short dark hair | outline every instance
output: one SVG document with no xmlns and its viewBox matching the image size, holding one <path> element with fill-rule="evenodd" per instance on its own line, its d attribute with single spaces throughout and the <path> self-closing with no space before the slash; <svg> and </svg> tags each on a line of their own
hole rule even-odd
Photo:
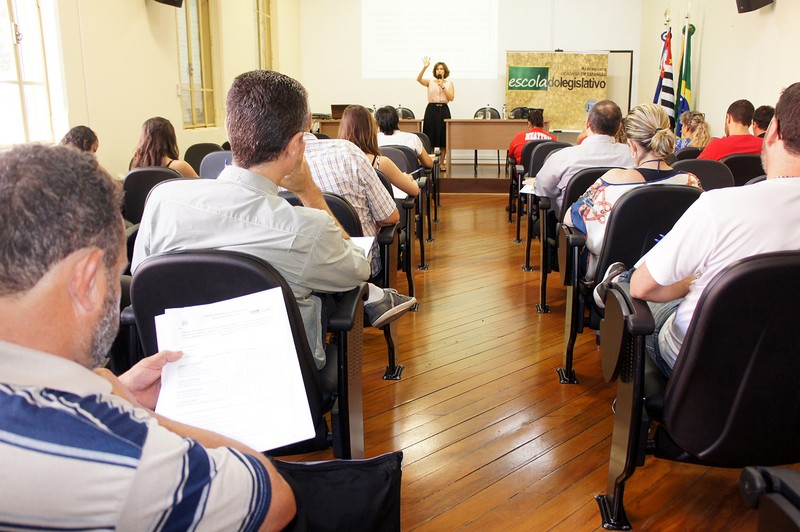
<svg viewBox="0 0 800 532">
<path fill-rule="evenodd" d="M 96 247 L 104 251 L 104 263 L 107 268 L 114 268 L 122 250 L 123 224 L 120 208 L 122 195 L 120 183 L 112 178 L 98 163 L 94 155 L 65 146 L 49 146 L 25 143 L 0 154 L 0 233 L 0 296 L 29 291 L 56 264 L 75 251 L 89 247 Z"/>
<path fill-rule="evenodd" d="M 612 136 L 616 135 L 620 127 L 622 119 L 622 114 L 621 110 L 617 104 L 610 100 L 603 100 L 596 103 L 589 112 L 588 120 L 589 126 L 594 133 Z"/>
<path fill-rule="evenodd" d="M 98 141 L 97 135 L 87 126 L 80 125 L 72 128 L 67 132 L 61 141 L 61 144 L 75 147 L 83 151 L 90 151 L 94 143 Z"/>
<path fill-rule="evenodd" d="M 295 134 L 308 130 L 309 113 L 307 91 L 299 82 L 289 76 L 273 71 L 257 70 L 241 74 L 235 78 L 228 94 L 226 103 L 227 109 L 226 128 L 235 165 L 245 168 L 249 168 L 257 164 L 275 160 L 284 149 Z"/>
<path fill-rule="evenodd" d="M 753 121 L 761 130 L 766 130 L 775 113 L 775 109 L 772 107 L 767 105 L 763 105 L 755 109 L 753 116 Z"/>
<path fill-rule="evenodd" d="M 534 127 L 538 127 L 540 128 L 544 126 L 543 110 L 538 108 L 528 108 L 528 122 Z"/>
<path fill-rule="evenodd" d="M 777 132 L 787 150 L 792 154 L 800 156 L 800 81 L 786 88 L 782 93 L 775 107 L 775 119 L 777 123 Z"/>
<path fill-rule="evenodd" d="M 399 115 L 396 109 L 391 106 L 384 106 L 376 111 L 376 119 L 379 128 L 382 133 L 389 135 L 393 134 L 394 131 L 399 129 Z"/>
<path fill-rule="evenodd" d="M 754 113 L 754 107 L 752 103 L 745 99 L 741 99 L 732 103 L 728 108 L 727 112 L 735 122 L 739 123 L 745 126 L 750 126 L 752 122 Z"/>
</svg>

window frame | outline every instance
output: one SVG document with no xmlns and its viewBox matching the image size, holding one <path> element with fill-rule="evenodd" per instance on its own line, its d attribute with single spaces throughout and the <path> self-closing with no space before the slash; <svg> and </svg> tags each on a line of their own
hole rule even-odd
<svg viewBox="0 0 800 532">
<path fill-rule="evenodd" d="M 178 82 L 180 98 L 181 115 L 184 129 L 199 129 L 216 127 L 216 117 L 213 70 L 210 6 L 210 0 L 185 0 L 176 18 L 177 29 L 179 76 Z M 198 35 L 194 36 L 191 12 L 189 4 L 196 6 Z M 200 69 L 200 86 L 196 86 L 194 72 L 198 65 Z M 190 109 L 186 109 L 183 91 L 189 91 L 188 102 Z M 188 74 L 188 88 L 180 77 L 184 73 Z M 186 42 L 182 42 L 181 27 L 183 21 Z M 183 50 L 186 50 L 186 63 L 184 63 Z M 199 52 L 199 57 L 194 57 L 195 49 Z M 198 116 L 201 109 L 203 114 L 202 119 Z M 191 115 L 191 120 L 187 122 L 187 115 Z"/>
</svg>

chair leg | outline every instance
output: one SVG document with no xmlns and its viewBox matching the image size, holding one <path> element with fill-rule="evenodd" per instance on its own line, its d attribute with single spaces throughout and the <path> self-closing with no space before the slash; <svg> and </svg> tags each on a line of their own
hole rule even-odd
<svg viewBox="0 0 800 532">
<path fill-rule="evenodd" d="M 334 449 L 334 457 L 343 459 L 364 458 L 364 444 L 362 370 L 363 338 L 363 305 L 359 305 L 354 320 L 355 325 L 348 333 L 337 334 L 338 362 L 338 412 L 331 418 L 334 425 L 334 443 L 339 442 Z"/>
<path fill-rule="evenodd" d="M 420 262 L 416 269 L 421 270 L 427 270 L 429 265 L 425 262 L 424 229 L 423 217 L 424 215 L 424 209 L 421 203 L 423 194 L 420 194 L 415 205 L 416 216 L 415 214 L 415 226 L 414 233 L 420 245 Z"/>
<path fill-rule="evenodd" d="M 477 173 L 478 157 L 478 152 L 476 149 L 474 152 L 474 176 L 477 177 Z"/>
<path fill-rule="evenodd" d="M 530 264 L 530 256 L 534 230 L 533 230 L 535 222 L 533 215 L 533 195 L 528 193 L 527 202 L 527 230 L 526 241 L 525 262 L 522 269 L 527 272 L 534 270 Z"/>
<path fill-rule="evenodd" d="M 548 244 L 547 231 L 547 212 L 543 211 L 540 216 L 540 244 L 541 249 L 540 256 L 540 300 L 536 307 L 538 313 L 550 313 L 549 305 L 547 305 L 546 298 L 547 276 L 550 272 L 551 261 L 550 254 L 551 250 Z"/>
<path fill-rule="evenodd" d="M 582 330 L 584 310 L 580 300 L 578 285 L 579 281 L 577 269 L 575 267 L 570 279 L 570 283 L 567 287 L 566 300 L 565 325 L 565 335 L 563 367 L 557 369 L 560 383 L 565 384 L 576 384 L 578 383 L 573 366 L 573 357 L 574 347 L 579 330 Z M 579 250 L 576 246 L 573 251 L 574 255 L 574 260 L 573 264 L 577 264 Z"/>
<path fill-rule="evenodd" d="M 396 363 L 396 328 L 397 324 L 396 321 L 388 324 L 381 328 L 385 337 L 388 349 L 388 364 L 385 372 L 383 376 L 383 380 L 400 380 L 405 366 Z"/>
<path fill-rule="evenodd" d="M 643 408 L 644 355 L 644 336 L 634 338 L 633 348 L 620 356 L 633 357 L 633 360 L 622 364 L 623 371 L 629 373 L 621 375 L 617 381 L 617 394 L 609 464 L 608 484 L 605 495 L 594 496 L 600 508 L 603 528 L 609 530 L 630 530 L 631 526 L 624 508 L 624 490 L 626 480 L 631 477 L 637 465 L 642 465 L 643 447 L 646 443 L 649 421 Z"/>
<path fill-rule="evenodd" d="M 439 182 L 439 170 L 438 163 L 436 163 L 431 174 L 431 195 L 433 200 L 434 216 L 434 221 L 439 222 L 438 212 L 438 208 L 439 204 L 438 200 Z"/>
<path fill-rule="evenodd" d="M 428 231 L 427 242 L 432 242 L 435 240 L 432 234 L 432 224 L 430 204 L 431 204 L 431 193 L 430 188 L 426 187 L 423 198 L 425 215 L 427 219 L 427 229 Z"/>
</svg>

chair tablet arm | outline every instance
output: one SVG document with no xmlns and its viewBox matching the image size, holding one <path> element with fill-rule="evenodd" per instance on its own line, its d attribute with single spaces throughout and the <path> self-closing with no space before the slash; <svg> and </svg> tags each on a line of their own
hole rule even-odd
<svg viewBox="0 0 800 532">
<path fill-rule="evenodd" d="M 335 310 L 331 313 L 328 324 L 329 331 L 333 332 L 348 331 L 354 328 L 355 322 L 355 318 L 359 305 L 363 306 L 363 302 L 366 298 L 368 291 L 366 283 L 360 283 L 358 286 L 346 292 L 342 293 L 341 298 L 338 298 Z"/>
<path fill-rule="evenodd" d="M 642 337 L 654 332 L 654 320 L 651 312 L 645 301 L 630 297 L 629 283 L 612 283 L 606 293 L 604 316 L 600 324 L 601 349 L 601 363 L 603 376 L 606 381 L 610 383 L 616 380 L 621 370 L 631 339 L 636 336 Z"/>
<path fill-rule="evenodd" d="M 524 177 L 525 173 L 525 170 L 523 165 L 521 165 L 517 164 L 516 166 L 515 164 L 515 171 L 518 176 L 523 177 Z"/>
<path fill-rule="evenodd" d="M 562 223 L 557 224 L 557 249 L 561 280 L 565 286 L 574 285 L 577 289 L 578 275 L 578 259 L 580 251 L 585 244 L 586 239 L 586 235 L 575 228 Z M 549 198 L 540 198 L 540 202 L 545 201 L 549 204 Z M 543 210 L 542 216 L 546 216 L 546 209 Z"/>
<path fill-rule="evenodd" d="M 377 236 L 377 240 L 380 245 L 388 245 L 393 243 L 395 239 L 398 229 L 398 224 L 393 224 L 393 225 L 381 227 Z"/>
<path fill-rule="evenodd" d="M 135 318 L 133 310 L 132 305 L 129 305 L 122 310 L 120 314 L 120 321 L 121 325 L 126 326 L 135 326 L 136 324 Z"/>
<path fill-rule="evenodd" d="M 646 301 L 640 299 L 634 298 L 630 295 L 630 285 L 627 283 L 612 283 L 609 292 L 614 291 L 620 294 L 624 301 L 625 307 L 625 317 L 626 327 L 630 334 L 637 335 L 645 335 L 652 334 L 654 330 L 654 319 L 651 311 Z"/>
<path fill-rule="evenodd" d="M 416 203 L 416 197 L 412 196 L 406 196 L 408 197 L 404 198 L 400 204 L 403 209 L 409 210 L 413 209 Z"/>
</svg>

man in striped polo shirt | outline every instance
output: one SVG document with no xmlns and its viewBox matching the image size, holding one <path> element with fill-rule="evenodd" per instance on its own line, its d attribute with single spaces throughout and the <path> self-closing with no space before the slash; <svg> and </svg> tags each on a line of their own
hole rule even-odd
<svg viewBox="0 0 800 532">
<path fill-rule="evenodd" d="M 118 328 L 120 274 L 126 263 L 120 187 L 90 156 L 65 146 L 24 145 L 0 154 L 0 424 L 0 529 L 251 530 L 283 528 L 295 514 L 295 502 L 290 488 L 264 456 L 242 444 L 211 432 L 173 422 L 152 412 L 160 386 L 161 367 L 181 354 L 167 351 L 144 360 L 118 379 L 105 370 L 91 371 L 102 363 Z"/>
</svg>

